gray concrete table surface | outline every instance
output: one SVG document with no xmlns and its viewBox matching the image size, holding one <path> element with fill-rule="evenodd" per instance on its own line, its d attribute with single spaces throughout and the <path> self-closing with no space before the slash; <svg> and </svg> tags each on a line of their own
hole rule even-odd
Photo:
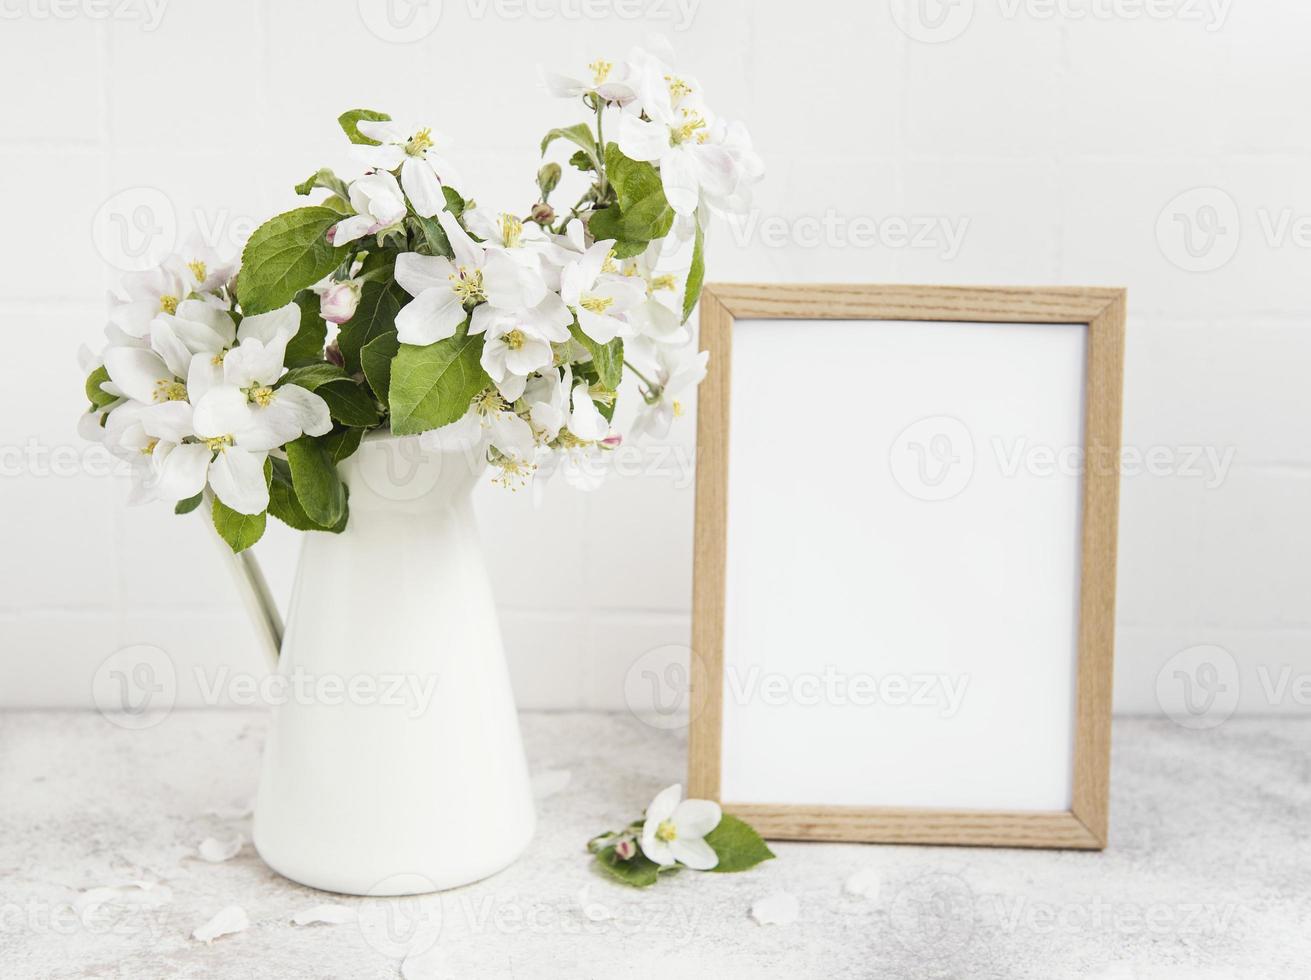
<svg viewBox="0 0 1311 980">
<path fill-rule="evenodd" d="M 437 938 L 423 964 L 440 977 L 683 977 L 1092 978 L 1110 980 L 1311 977 L 1311 845 L 1308 841 L 1311 719 L 1234 719 L 1211 731 L 1189 731 L 1163 720 L 1116 720 L 1113 760 L 1111 846 L 1104 853 L 777 843 L 777 859 L 739 876 L 680 873 L 643 892 L 614 884 L 589 867 L 584 841 L 639 814 L 655 792 L 684 774 L 685 736 L 648 727 L 629 715 L 525 713 L 522 722 L 530 764 L 540 778 L 539 829 L 531 848 L 514 866 L 488 880 L 423 901 Z M 157 727 L 129 732 L 92 713 L 12 712 L 0 717 L 0 978 L 395 978 L 401 963 L 381 949 L 377 934 L 387 902 L 332 896 L 293 884 L 265 867 L 251 846 L 247 805 L 254 793 L 266 717 L 255 711 L 178 711 Z M 85 890 L 129 880 L 167 883 L 161 904 L 78 907 Z M 780 890 L 797 896 L 801 914 L 793 924 L 761 926 L 748 915 L 753 901 Z M 250 928 L 207 945 L 190 938 L 193 929 L 234 903 L 248 912 Z M 358 922 L 297 927 L 289 920 L 298 911 L 331 901 L 356 907 Z M 248 841 L 234 859 L 213 865 L 195 857 L 201 839 L 239 834 Z M 843 890 L 849 875 L 872 871 L 877 893 L 859 897 Z"/>
</svg>

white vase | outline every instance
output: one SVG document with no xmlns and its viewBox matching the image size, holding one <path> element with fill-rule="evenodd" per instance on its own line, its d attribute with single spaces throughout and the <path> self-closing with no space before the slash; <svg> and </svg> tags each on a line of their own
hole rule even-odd
<svg viewBox="0 0 1311 980">
<path fill-rule="evenodd" d="M 448 889 L 481 879 L 511 864 L 527 847 L 536 825 L 531 790 L 499 630 L 471 503 L 471 491 L 486 465 L 460 453 L 434 454 L 419 449 L 417 438 L 372 434 L 340 469 L 349 490 L 349 524 L 342 534 L 307 533 L 304 541 L 278 669 L 285 681 L 265 748 L 254 822 L 254 844 L 267 865 L 292 880 L 320 889 L 355 895 L 396 895 Z"/>
</svg>

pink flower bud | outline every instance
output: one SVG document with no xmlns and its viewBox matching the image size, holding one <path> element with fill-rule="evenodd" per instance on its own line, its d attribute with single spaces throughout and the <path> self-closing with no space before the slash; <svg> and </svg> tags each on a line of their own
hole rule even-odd
<svg viewBox="0 0 1311 980">
<path fill-rule="evenodd" d="M 607 449 L 617 449 L 622 443 L 622 435 L 616 434 L 602 439 L 600 444 Z"/>
<path fill-rule="evenodd" d="M 636 854 L 636 845 L 633 839 L 629 838 L 623 838 L 615 846 L 615 850 L 616 856 L 623 860 L 631 860 Z"/>
<path fill-rule="evenodd" d="M 358 280 L 348 280 L 340 282 L 333 282 L 320 292 L 320 313 L 324 320 L 340 325 L 350 320 L 358 307 L 362 285 Z"/>
</svg>

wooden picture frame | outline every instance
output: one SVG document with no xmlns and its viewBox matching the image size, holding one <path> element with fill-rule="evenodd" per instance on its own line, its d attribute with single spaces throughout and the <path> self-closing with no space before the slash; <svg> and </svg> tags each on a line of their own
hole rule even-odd
<svg viewBox="0 0 1311 980">
<path fill-rule="evenodd" d="M 765 838 L 922 844 L 1101 849 L 1107 844 L 1117 521 L 1125 308 L 1125 293 L 1122 289 L 1053 287 L 1009 288 L 866 285 L 782 285 L 720 284 L 705 287 L 700 304 L 700 345 L 710 353 L 707 377 L 699 389 L 695 527 L 691 716 L 689 734 L 689 796 L 721 799 L 724 708 L 724 640 L 729 487 L 730 387 L 734 325 L 738 320 L 868 320 L 1003 324 L 1086 324 L 1083 436 L 1087 457 L 1111 461 L 1109 466 L 1083 467 L 1077 625 L 1071 644 L 1078 645 L 1074 667 L 1072 792 L 1069 810 L 975 810 L 722 802 L 725 810 L 751 822 Z"/>
</svg>

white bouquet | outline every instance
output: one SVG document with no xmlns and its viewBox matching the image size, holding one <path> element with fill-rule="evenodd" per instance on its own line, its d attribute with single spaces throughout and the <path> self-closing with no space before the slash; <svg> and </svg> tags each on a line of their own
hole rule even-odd
<svg viewBox="0 0 1311 980">
<path fill-rule="evenodd" d="M 742 126 L 719 119 L 703 103 L 699 83 L 672 70 L 665 56 L 637 48 L 625 62 L 596 61 L 584 77 L 545 76 L 550 91 L 585 104 L 591 120 L 547 132 L 541 152 L 561 140 L 573 151 L 567 162 L 587 177 L 587 191 L 562 215 L 549 203 L 563 173 L 559 163 L 545 163 L 537 173 L 538 199 L 525 215 L 475 206 L 432 129 L 398 123 L 384 113 L 357 108 L 338 119 L 365 171 L 350 182 L 322 169 L 296 188 L 301 195 L 327 192 L 319 203 L 274 216 L 251 234 L 237 268 L 200 246 L 126 279 L 109 315 L 108 343 L 86 382 L 91 407 L 82 429 L 134 464 L 141 495 L 174 503 L 179 514 L 196 508 L 211 493 L 215 527 L 236 552 L 262 536 L 267 513 L 300 530 L 340 531 L 347 521 L 347 497 L 335 468 L 371 429 L 388 428 L 396 435 L 423 434 L 426 446 L 472 445 L 494 466 L 498 482 L 514 488 L 559 466 L 574 483 L 591 484 L 597 459 L 621 443 L 610 423 L 624 370 L 633 371 L 643 403 L 631 435 L 663 437 L 680 408 L 675 396 L 704 377 L 706 354 L 692 351 L 686 326 L 704 277 L 704 232 L 710 214 L 742 212 L 763 169 Z"/>
</svg>

